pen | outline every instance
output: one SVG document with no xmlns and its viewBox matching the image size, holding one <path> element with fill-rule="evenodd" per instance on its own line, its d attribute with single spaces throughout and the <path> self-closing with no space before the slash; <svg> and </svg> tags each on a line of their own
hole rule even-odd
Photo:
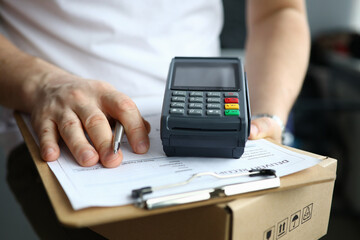
<svg viewBox="0 0 360 240">
<path fill-rule="evenodd" d="M 116 121 L 115 129 L 114 131 L 113 144 L 114 154 L 116 154 L 120 148 L 120 146 L 123 134 L 124 134 L 124 129 L 122 125 L 119 121 Z"/>
</svg>

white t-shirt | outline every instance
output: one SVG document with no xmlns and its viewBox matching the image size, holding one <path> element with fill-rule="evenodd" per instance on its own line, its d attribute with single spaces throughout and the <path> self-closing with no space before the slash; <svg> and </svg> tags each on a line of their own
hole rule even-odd
<svg viewBox="0 0 360 240">
<path fill-rule="evenodd" d="M 106 81 L 112 84 L 120 91 L 135 99 L 155 97 L 162 97 L 170 60 L 175 56 L 219 56 L 219 35 L 222 27 L 223 17 L 221 0 L 82 0 L 0 0 L 0 13 L 3 19 L 2 30 L 9 39 L 22 50 L 32 55 L 39 57 L 81 77 Z M 9 123 L 8 114 L 2 109 L 3 120 L 0 124 L 0 131 L 9 130 Z"/>
</svg>

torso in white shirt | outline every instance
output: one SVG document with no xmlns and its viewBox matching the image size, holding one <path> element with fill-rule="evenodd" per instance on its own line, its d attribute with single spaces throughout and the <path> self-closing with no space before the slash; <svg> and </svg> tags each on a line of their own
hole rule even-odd
<svg viewBox="0 0 360 240">
<path fill-rule="evenodd" d="M 175 56 L 217 56 L 219 52 L 219 35 L 222 27 L 223 17 L 221 1 L 215 0 L 69 0 L 0 0 L 0 12 L 3 19 L 3 30 L 8 38 L 23 51 L 46 60 L 60 67 L 81 77 L 107 81 L 132 98 L 158 96 L 162 97 L 170 60 Z"/>
<path fill-rule="evenodd" d="M 162 93 L 170 60 L 175 56 L 215 56 L 219 54 L 219 43 L 218 38 L 222 25 L 222 12 L 221 1 L 215 0 L 101 0 L 2 0 L 1 13 L 4 19 L 5 29 L 11 41 L 26 52 L 44 59 L 66 70 L 74 73 L 82 77 L 107 81 L 111 83 L 121 91 L 132 97 L 156 94 Z"/>
</svg>

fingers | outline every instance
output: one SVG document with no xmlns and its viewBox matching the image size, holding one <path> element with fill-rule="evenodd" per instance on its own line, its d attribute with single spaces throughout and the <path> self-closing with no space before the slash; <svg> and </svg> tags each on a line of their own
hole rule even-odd
<svg viewBox="0 0 360 240">
<path fill-rule="evenodd" d="M 66 144 L 76 160 L 81 166 L 92 166 L 96 164 L 99 160 L 99 156 L 96 151 L 89 143 L 85 136 L 80 120 L 76 114 L 69 110 L 60 115 L 57 121 L 58 125 L 58 130 L 62 138 Z"/>
<path fill-rule="evenodd" d="M 113 151 L 112 140 L 112 132 L 108 121 L 104 113 L 99 110 L 101 109 L 89 106 L 85 106 L 87 107 L 82 107 L 76 110 L 83 124 L 85 129 L 89 136 L 97 151 L 100 156 L 100 160 L 103 165 L 111 168 L 116 167 L 120 165 L 122 158 L 122 154 L 120 150 L 116 155 Z"/>
<path fill-rule="evenodd" d="M 145 123 L 145 127 L 146 129 L 148 134 L 149 134 L 151 130 L 151 126 L 149 122 L 144 119 L 143 118 L 144 125 Z"/>
<path fill-rule="evenodd" d="M 39 137 L 42 158 L 47 161 L 52 161 L 58 159 L 60 152 L 58 142 L 60 135 L 76 160 L 82 166 L 91 166 L 95 164 L 100 160 L 105 167 L 115 167 L 121 164 L 122 156 L 121 150 L 116 154 L 113 153 L 112 139 L 112 132 L 107 117 L 111 117 L 119 121 L 123 124 L 129 142 L 135 153 L 146 153 L 149 147 L 149 143 L 148 134 L 150 130 L 150 124 L 142 118 L 135 104 L 130 98 L 114 89 L 111 85 L 98 81 L 91 81 L 80 79 L 63 81 L 63 84 L 59 84 L 60 80 L 51 82 L 43 88 L 37 99 L 37 104 L 33 111 L 33 125 Z M 92 146 L 85 135 L 84 130 L 86 131 L 93 144 Z"/>
<path fill-rule="evenodd" d="M 276 121 L 270 118 L 265 117 L 263 118 L 259 118 L 251 121 L 251 126 L 249 139 L 254 140 L 264 138 L 268 138 L 273 140 L 279 143 L 281 143 L 281 128 L 276 122 Z"/>
<path fill-rule="evenodd" d="M 135 153 L 142 154 L 147 152 L 150 145 L 148 135 L 150 129 L 150 125 L 142 118 L 134 102 L 128 97 L 126 95 L 120 94 L 117 92 L 113 92 L 112 94 L 104 95 L 102 98 L 102 104 L 105 111 L 109 113 L 113 118 L 119 120 L 123 125 L 129 142 L 131 146 Z"/>
<path fill-rule="evenodd" d="M 41 121 L 35 129 L 37 131 L 37 135 L 39 136 L 40 153 L 42 158 L 46 161 L 53 161 L 57 160 L 60 154 L 60 150 L 58 145 L 58 141 L 59 137 L 56 125 L 52 120 L 48 119 Z"/>
</svg>

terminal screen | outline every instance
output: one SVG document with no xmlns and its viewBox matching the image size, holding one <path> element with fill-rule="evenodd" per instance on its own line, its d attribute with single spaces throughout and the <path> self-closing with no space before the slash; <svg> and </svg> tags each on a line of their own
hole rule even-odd
<svg viewBox="0 0 360 240">
<path fill-rule="evenodd" d="M 237 88 L 236 80 L 235 67 L 233 64 L 198 64 L 194 63 L 190 64 L 186 64 L 182 63 L 177 65 L 174 70 L 173 88 L 205 88 L 222 89 Z"/>
</svg>

